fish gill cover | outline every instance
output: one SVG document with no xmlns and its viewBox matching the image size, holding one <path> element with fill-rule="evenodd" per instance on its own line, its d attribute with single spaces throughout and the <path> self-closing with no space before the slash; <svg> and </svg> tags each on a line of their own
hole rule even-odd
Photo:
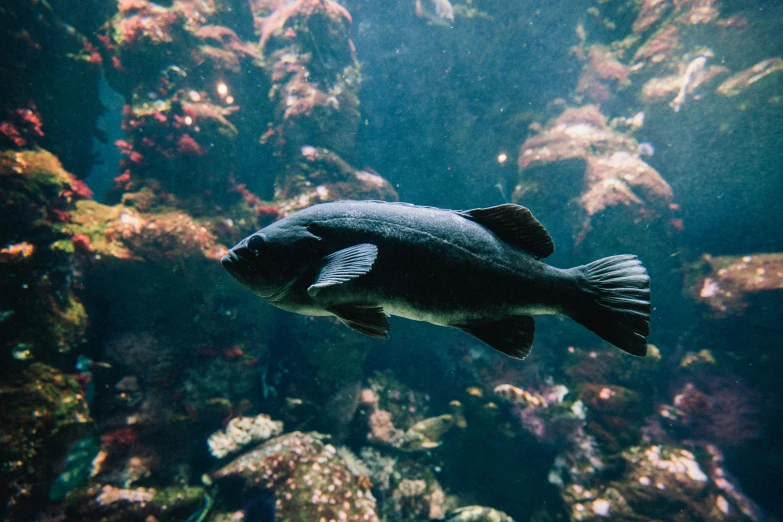
<svg viewBox="0 0 783 522">
<path fill-rule="evenodd" d="M 783 41 L 779 36 L 783 7 L 759 0 L 579 0 L 575 1 L 429 0 L 410 2 L 307 0 L 13 0 L 0 7 L 0 416 L 0 512 L 5 520 L 378 521 L 637 520 L 773 520 L 783 515 L 777 484 L 783 469 L 779 433 L 783 390 L 779 383 L 783 258 L 779 221 L 783 208 Z M 533 351 L 521 362 L 485 345 L 531 346 L 533 320 L 496 318 L 503 331 L 466 321 L 449 323 L 473 334 L 385 317 L 468 289 L 495 313 L 507 285 L 490 285 L 473 269 L 402 256 L 395 281 L 418 281 L 411 308 L 335 308 L 325 317 L 292 314 L 265 304 L 220 268 L 232 245 L 304 209 L 341 200 L 402 201 L 462 211 L 512 204 L 528 207 L 557 250 L 521 221 L 475 220 L 503 246 L 558 268 L 581 266 L 602 277 L 607 267 L 590 261 L 622 254 L 636 254 L 649 274 L 652 308 L 646 358 L 628 356 L 565 318 L 538 317 Z M 310 268 L 315 297 L 379 274 L 385 250 L 358 232 L 363 240 L 329 247 Z M 640 267 L 619 261 L 632 277 L 611 278 L 592 288 L 630 288 L 635 295 L 597 299 L 607 307 L 647 297 Z M 340 324 L 382 335 L 391 326 L 390 340 L 371 339 Z M 647 334 L 633 317 L 618 331 Z M 617 344 L 601 320 L 589 328 Z M 452 275 L 453 287 L 430 285 Z"/>
</svg>

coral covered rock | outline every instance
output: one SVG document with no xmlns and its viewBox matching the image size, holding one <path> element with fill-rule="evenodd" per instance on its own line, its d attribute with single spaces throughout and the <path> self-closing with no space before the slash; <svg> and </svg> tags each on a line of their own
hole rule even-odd
<svg viewBox="0 0 783 522">
<path fill-rule="evenodd" d="M 256 189 L 264 185 L 263 171 L 250 172 L 239 154 L 239 146 L 248 155 L 271 160 L 269 152 L 257 142 L 267 126 L 266 104 L 263 94 L 266 78 L 261 66 L 260 48 L 253 40 L 252 19 L 247 8 L 234 10 L 220 2 L 181 0 L 166 5 L 143 0 L 135 2 L 120 2 L 118 11 L 99 34 L 108 82 L 126 98 L 122 125 L 127 137 L 116 144 L 124 155 L 114 192 L 136 192 L 146 187 L 168 203 L 199 213 L 211 213 L 241 202 L 245 183 Z"/>
<path fill-rule="evenodd" d="M 77 278 L 73 270 L 74 237 L 64 228 L 78 200 L 92 196 L 85 184 L 63 169 L 58 159 L 49 152 L 38 149 L 15 152 L 11 151 L 0 152 L 0 194 L 3 200 L 0 210 L 0 319 L 4 333 L 0 344 L 4 349 L 0 357 L 6 361 L 12 356 L 18 359 L 34 357 L 50 360 L 59 352 L 66 352 L 81 342 L 87 325 L 87 313 L 75 293 Z M 9 368 L 8 363 L 3 362 L 3 369 Z"/>
<path fill-rule="evenodd" d="M 198 514 L 207 497 L 203 487 L 182 487 L 172 486 L 165 488 L 120 488 L 109 485 L 96 483 L 78 492 L 78 494 L 68 499 L 67 514 L 74 519 L 89 521 L 100 521 L 117 522 L 124 521 L 141 522 L 154 520 L 175 522 L 174 521 L 187 520 L 190 515 Z"/>
<path fill-rule="evenodd" d="M 278 435 L 282 432 L 283 426 L 281 422 L 271 420 L 267 415 L 262 414 L 255 417 L 236 417 L 230 420 L 225 429 L 214 433 L 208 438 L 207 443 L 213 456 L 222 458 L 231 453 L 236 451 L 242 447 L 255 442 L 259 442 Z"/>
<path fill-rule="evenodd" d="M 4 52 L 4 58 L 0 64 L 0 140 L 1 149 L 33 149 L 39 146 L 51 151 L 60 159 L 67 169 L 81 179 L 86 178 L 95 162 L 92 148 L 94 138 L 105 141 L 104 133 L 96 128 L 96 122 L 103 109 L 98 93 L 101 58 L 94 41 L 89 38 L 98 28 L 110 11 L 112 2 L 91 1 L 87 8 L 84 3 L 69 0 L 53 2 L 23 0 L 4 5 L 0 25 L 0 47 Z"/>
<path fill-rule="evenodd" d="M 294 432 L 270 440 L 257 449 L 242 455 L 223 468 L 213 473 L 212 477 L 220 483 L 234 476 L 242 479 L 243 495 L 248 498 L 265 489 L 273 490 L 277 501 L 277 515 L 280 519 L 295 522 L 310 522 L 321 518 L 348 521 L 366 521 L 375 522 L 379 520 L 375 511 L 376 503 L 370 491 L 362 486 L 358 478 L 349 471 L 344 460 L 333 446 L 325 442 L 315 434 Z"/>
<path fill-rule="evenodd" d="M 638 143 L 631 137 L 617 131 L 608 125 L 605 118 L 595 106 L 586 106 L 576 109 L 569 109 L 545 126 L 538 135 L 530 138 L 522 145 L 519 158 L 520 183 L 515 190 L 515 198 L 536 208 L 541 214 L 568 206 L 575 243 L 579 245 L 595 225 L 594 218 L 610 210 L 623 216 L 625 220 L 639 224 L 668 216 L 673 195 L 672 189 L 655 169 L 648 165 L 640 156 Z M 557 203 L 550 198 L 557 193 Z"/>
<path fill-rule="evenodd" d="M 344 199 L 397 199 L 397 194 L 388 182 L 370 169 L 356 169 L 340 157 L 352 152 L 359 121 L 358 101 L 359 68 L 354 47 L 349 38 L 350 14 L 339 4 L 331 0 L 298 0 L 291 2 L 260 2 L 256 12 L 263 13 L 270 8 L 275 9 L 259 19 L 262 49 L 268 61 L 267 69 L 272 85 L 269 96 L 275 106 L 276 124 L 272 131 L 279 153 L 285 161 L 285 166 L 276 183 L 275 199 L 283 200 L 282 211 L 288 213 L 316 203 Z"/>
<path fill-rule="evenodd" d="M 653 445 L 632 448 L 622 454 L 623 462 L 623 474 L 621 478 L 597 485 L 575 483 L 565 486 L 562 497 L 571 505 L 573 520 L 634 520 L 641 516 L 662 520 L 758 520 L 757 507 L 739 492 L 725 476 L 721 465 L 722 457 L 715 447 L 708 447 L 706 451 L 697 451 L 698 455 L 686 449 L 672 446 Z"/>
<path fill-rule="evenodd" d="M 741 256 L 724 256 L 714 257 L 704 254 L 698 276 L 691 278 L 690 292 L 692 297 L 708 306 L 713 314 L 719 317 L 742 314 L 748 305 L 748 298 L 756 294 L 779 294 L 783 287 L 783 254 L 774 253 L 770 254 L 756 254 Z"/>
<path fill-rule="evenodd" d="M 66 375 L 51 367 L 40 363 L 35 363 L 24 369 L 4 376 L 0 388 L 0 402 L 7 406 L 0 409 L 0 482 L 0 497 L 7 500 L 9 520 L 30 520 L 38 508 L 36 504 L 46 498 L 50 480 L 54 478 L 57 467 L 74 442 L 86 435 L 93 426 L 82 385 L 75 377 Z"/>
</svg>

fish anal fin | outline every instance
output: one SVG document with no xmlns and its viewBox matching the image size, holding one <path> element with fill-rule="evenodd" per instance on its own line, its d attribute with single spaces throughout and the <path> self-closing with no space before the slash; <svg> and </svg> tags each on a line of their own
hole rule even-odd
<svg viewBox="0 0 783 522">
<path fill-rule="evenodd" d="M 315 282 L 307 290 L 310 297 L 315 297 L 322 289 L 344 283 L 365 274 L 370 271 L 377 256 L 378 250 L 376 246 L 367 242 L 337 251 L 324 258 Z"/>
<path fill-rule="evenodd" d="M 511 316 L 495 321 L 472 321 L 466 324 L 454 325 L 456 327 L 468 333 L 497 350 L 515 359 L 524 360 L 529 354 L 533 343 L 535 327 L 535 323 L 532 317 L 523 315 Z"/>
<path fill-rule="evenodd" d="M 460 212 L 466 217 L 487 228 L 505 242 L 523 249 L 537 258 L 546 258 L 554 252 L 554 242 L 544 227 L 532 214 L 530 210 L 525 207 L 513 204 L 505 204 L 493 207 L 475 209 Z"/>
<path fill-rule="evenodd" d="M 388 339 L 389 335 L 388 332 L 390 327 L 388 319 L 382 307 L 373 305 L 355 304 L 344 304 L 329 307 L 326 310 L 335 315 L 344 324 L 350 328 L 370 337 L 381 339 Z"/>
</svg>

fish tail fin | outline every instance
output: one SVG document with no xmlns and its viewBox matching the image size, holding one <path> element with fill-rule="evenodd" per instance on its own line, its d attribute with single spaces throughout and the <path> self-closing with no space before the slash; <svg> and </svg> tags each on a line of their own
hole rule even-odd
<svg viewBox="0 0 783 522">
<path fill-rule="evenodd" d="M 574 268 L 583 296 L 579 301 L 579 306 L 570 314 L 573 319 L 619 349 L 636 356 L 644 356 L 648 353 L 646 337 L 650 334 L 650 279 L 646 270 L 635 255 L 618 255 L 601 259 L 583 266 Z"/>
</svg>

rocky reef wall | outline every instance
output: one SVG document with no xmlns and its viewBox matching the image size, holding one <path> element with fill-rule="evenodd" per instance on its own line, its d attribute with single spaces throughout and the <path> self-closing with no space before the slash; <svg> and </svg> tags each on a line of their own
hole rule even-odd
<svg viewBox="0 0 783 522">
<path fill-rule="evenodd" d="M 195 1 L 104 0 L 81 4 L 19 0 L 3 8 L 0 92 L 0 393 L 3 404 L 0 432 L 2 516 L 9 520 L 234 520 L 276 516 L 278 520 L 490 521 L 561 519 L 760 520 L 783 511 L 771 485 L 752 468 L 760 463 L 781 468 L 774 436 L 780 422 L 779 351 L 770 348 L 779 336 L 782 240 L 775 230 L 780 208 L 781 43 L 774 37 L 780 8 L 710 0 L 525 4 L 492 1 L 391 3 L 320 0 Z M 610 254 L 633 251 L 646 262 L 653 279 L 653 333 L 647 359 L 629 358 L 558 318 L 541 319 L 534 353 L 523 364 L 507 359 L 459 333 L 394 321 L 395 337 L 383 347 L 329 318 L 296 317 L 270 308 L 224 275 L 218 260 L 236 241 L 274 220 L 321 201 L 399 198 L 456 209 L 516 202 L 531 208 L 558 243 L 553 265 L 572 266 Z M 84 181 L 94 161 L 93 139 L 100 141 L 98 85 L 100 74 L 123 98 L 121 160 L 106 201 L 96 201 Z"/>
</svg>

